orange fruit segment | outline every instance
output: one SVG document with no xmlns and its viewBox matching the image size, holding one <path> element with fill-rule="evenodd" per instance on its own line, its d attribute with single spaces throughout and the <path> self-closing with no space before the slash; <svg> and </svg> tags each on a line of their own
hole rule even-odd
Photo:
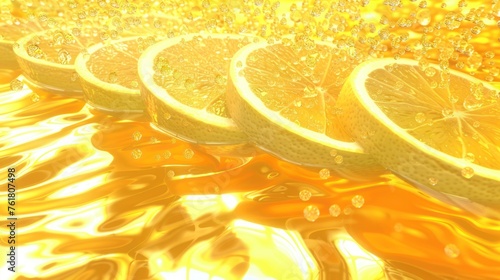
<svg viewBox="0 0 500 280">
<path fill-rule="evenodd" d="M 238 52 L 231 63 L 231 81 L 227 99 L 228 110 L 235 121 L 259 147 L 281 158 L 302 165 L 332 168 L 340 172 L 367 170 L 379 172 L 380 168 L 371 157 L 364 153 L 362 148 L 339 129 L 339 124 L 334 121 L 334 108 L 340 88 L 352 67 L 364 58 L 346 49 L 340 49 L 330 44 L 298 39 L 292 40 L 286 37 L 283 42 L 274 44 L 265 42 L 247 46 Z"/>
<path fill-rule="evenodd" d="M 499 92 L 491 85 L 478 79 L 454 70 L 444 73 L 435 65 L 419 65 L 417 61 L 409 60 L 380 59 L 365 63 L 356 68 L 342 89 L 337 106 L 342 113 L 337 115 L 345 127 L 347 132 L 384 166 L 415 183 L 446 193 L 463 197 L 484 204 L 500 204 L 500 113 Z"/>
</svg>

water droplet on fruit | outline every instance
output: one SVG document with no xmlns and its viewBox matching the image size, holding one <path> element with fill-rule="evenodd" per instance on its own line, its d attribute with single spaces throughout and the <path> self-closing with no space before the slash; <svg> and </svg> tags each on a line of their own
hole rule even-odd
<svg viewBox="0 0 500 280">
<path fill-rule="evenodd" d="M 216 75 L 215 79 L 215 83 L 219 85 L 225 85 L 227 81 L 225 77 L 221 75 Z"/>
<path fill-rule="evenodd" d="M 461 170 L 461 175 L 465 178 L 469 179 L 473 177 L 474 175 L 474 169 L 470 167 L 466 167 Z"/>
<path fill-rule="evenodd" d="M 433 177 L 430 177 L 428 180 L 429 184 L 432 186 L 433 186 L 437 185 L 438 181 L 439 180 Z"/>
<path fill-rule="evenodd" d="M 304 90 L 304 96 L 302 97 L 307 98 L 312 98 L 317 96 L 318 94 L 318 90 L 316 88 L 312 87 L 305 87 Z"/>
<path fill-rule="evenodd" d="M 74 74 L 73 72 L 70 78 L 71 82 L 76 82 L 78 80 L 79 76 L 75 71 Z"/>
<path fill-rule="evenodd" d="M 70 64 L 72 56 L 71 55 L 68 51 L 64 49 L 60 49 L 58 52 L 58 62 L 61 64 L 66 65 Z"/>
<path fill-rule="evenodd" d="M 471 163 L 475 161 L 475 155 L 473 153 L 469 152 L 467 154 L 466 152 L 465 159 L 466 160 Z"/>
<path fill-rule="evenodd" d="M 340 164 L 344 163 L 343 162 L 343 156 L 339 155 L 336 155 L 334 159 L 335 163 Z"/>
<path fill-rule="evenodd" d="M 424 70 L 425 75 L 429 77 L 433 77 L 436 73 L 436 69 L 432 67 L 429 67 Z"/>
<path fill-rule="evenodd" d="M 450 95 L 449 98 L 450 102 L 454 104 L 458 102 L 459 99 L 458 96 L 454 95 Z"/>
<path fill-rule="evenodd" d="M 118 76 L 116 72 L 110 72 L 108 75 L 108 82 L 111 83 L 116 83 L 118 80 Z"/>
<path fill-rule="evenodd" d="M 448 108 L 444 108 L 443 110 L 442 108 L 442 113 L 443 117 L 449 118 L 447 117 L 453 117 L 454 113 L 454 111 L 453 110 Z"/>
<path fill-rule="evenodd" d="M 424 113 L 420 112 L 416 114 L 415 117 L 415 121 L 420 124 L 424 123 L 426 119 L 426 117 Z"/>
<path fill-rule="evenodd" d="M 190 79 L 186 79 L 184 82 L 184 86 L 186 90 L 191 91 L 195 88 L 195 84 L 194 80 Z"/>
<path fill-rule="evenodd" d="M 330 151 L 330 156 L 335 157 L 337 154 L 338 153 L 337 150 L 333 149 L 331 150 Z"/>
<path fill-rule="evenodd" d="M 478 52 L 474 51 L 468 58 L 467 61 L 468 65 L 471 69 L 472 70 L 477 70 L 482 64 L 482 57 Z"/>
</svg>

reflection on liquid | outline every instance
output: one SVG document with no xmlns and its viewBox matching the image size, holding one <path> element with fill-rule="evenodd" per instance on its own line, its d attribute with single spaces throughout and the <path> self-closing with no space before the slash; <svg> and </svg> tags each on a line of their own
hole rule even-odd
<svg viewBox="0 0 500 280">
<path fill-rule="evenodd" d="M 282 161 L 264 153 L 245 158 L 211 155 L 201 148 L 167 136 L 152 128 L 146 118 L 140 115 L 111 115 L 91 109 L 81 100 L 28 89 L 13 91 L 3 86 L 0 98 L 0 165 L 3 171 L 12 166 L 17 169 L 18 215 L 18 274 L 9 274 L 12 279 L 496 279 L 500 273 L 500 220 L 440 201 L 390 174 L 362 182 L 354 182 L 332 174 L 326 179 L 322 179 L 318 170 L 301 167 Z M 2 251 L 6 249 L 6 212 L 2 210 L 0 232 L 2 241 Z M 2 83 L 8 82 L 19 73 L 2 71 Z M 332 204 L 338 204 L 339 215 L 332 216 L 329 211 Z M 1 255 L 1 269 L 6 271 L 5 253 Z M 359 204 L 360 197 L 353 201 L 355 195 L 363 196 L 364 204 Z M 315 214 L 314 219 L 306 219 L 303 214 Z M 7 207 L 3 198 L 1 210 Z M 6 198 L 6 191 L 2 189 L 1 196 Z"/>
</svg>

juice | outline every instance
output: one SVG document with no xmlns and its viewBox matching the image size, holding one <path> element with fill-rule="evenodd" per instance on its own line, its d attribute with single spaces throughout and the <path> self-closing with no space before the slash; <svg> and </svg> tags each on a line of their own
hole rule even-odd
<svg viewBox="0 0 500 280">
<path fill-rule="evenodd" d="M 221 152 L 212 145 L 195 144 L 169 135 L 151 124 L 148 113 L 100 111 L 86 103 L 82 95 L 35 86 L 23 78 L 20 70 L 13 66 L 0 72 L 0 165 L 4 174 L 15 173 L 15 181 L 6 181 L 1 192 L 1 268 L 8 279 L 479 279 L 498 279 L 500 272 L 500 219 L 495 205 L 483 205 L 459 197 L 449 196 L 387 171 L 371 176 L 348 176 L 333 169 L 287 161 L 257 147 L 252 147 L 251 153 Z M 250 33 L 272 40 L 292 35 L 304 36 L 341 45 L 351 45 L 364 54 L 359 62 L 380 57 L 411 58 L 422 63 L 435 63 L 446 69 L 456 69 L 494 85 L 498 82 L 498 26 L 500 4 L 483 1 L 408 2 L 396 1 L 280 1 L 206 1 L 191 1 L 118 1 L 2 2 L 4 12 L 24 19 L 33 16 L 66 17 L 75 23 L 92 24 L 92 11 L 111 20 L 114 12 L 135 15 L 162 13 L 178 17 L 187 23 L 167 39 L 195 29 L 215 33 Z M 115 27 L 111 24 L 101 29 L 110 37 L 103 36 L 105 42 L 110 42 Z M 15 240 L 15 262 L 9 263 L 12 243 L 8 240 Z M 15 193 L 15 205 L 9 204 L 11 193 Z M 8 226 L 15 221 L 14 237 Z M 15 191 L 9 191 L 8 183 L 15 185 Z"/>
</svg>

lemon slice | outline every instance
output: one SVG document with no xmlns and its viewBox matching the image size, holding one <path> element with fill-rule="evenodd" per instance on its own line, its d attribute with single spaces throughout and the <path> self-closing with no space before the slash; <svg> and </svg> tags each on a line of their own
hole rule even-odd
<svg viewBox="0 0 500 280">
<path fill-rule="evenodd" d="M 88 47 L 99 42 L 100 38 L 92 34 L 99 34 L 96 28 L 77 28 L 78 32 L 75 34 L 74 30 L 66 32 L 66 28 L 57 28 L 34 33 L 26 36 L 18 40 L 14 50 L 19 64 L 25 78 L 25 82 L 33 86 L 56 92 L 75 93 L 81 93 L 82 89 L 74 65 L 75 59 L 77 55 Z"/>
<path fill-rule="evenodd" d="M 100 43 L 88 48 L 86 52 L 80 53 L 75 62 L 75 68 L 81 79 L 81 83 L 86 101 L 91 105 L 99 109 L 109 111 L 143 111 L 144 106 L 139 89 L 139 79 L 137 67 L 138 60 L 143 51 L 161 39 L 166 37 L 170 34 L 177 34 L 180 20 L 174 17 L 162 16 L 130 16 L 121 18 L 113 18 L 111 24 L 124 28 L 121 35 L 127 38 Z M 137 34 L 146 34 L 138 37 Z"/>
<path fill-rule="evenodd" d="M 362 148 L 339 129 L 339 125 L 334 118 L 334 106 L 341 86 L 353 67 L 360 59 L 353 52 L 351 57 L 346 50 L 340 50 L 329 44 L 300 39 L 295 41 L 285 38 L 283 42 L 272 44 L 266 42 L 250 45 L 237 52 L 231 63 L 231 82 L 227 97 L 227 104 L 230 114 L 235 121 L 257 145 L 268 152 L 288 161 L 302 165 L 330 168 L 340 171 L 349 172 L 362 170 L 379 172 L 380 168 L 371 157 L 364 153 Z"/>
<path fill-rule="evenodd" d="M 151 45 L 157 42 L 156 38 L 152 36 L 144 37 L 136 36 L 113 41 L 109 43 L 99 43 L 87 49 L 87 52 L 79 54 L 75 62 L 75 68 L 80 78 L 81 83 L 86 101 L 91 105 L 101 110 L 120 111 L 142 111 L 144 107 L 139 88 L 139 79 L 137 69 L 137 63 L 142 51 Z"/>
<path fill-rule="evenodd" d="M 500 204 L 500 114 L 499 93 L 494 87 L 480 80 L 454 70 L 449 70 L 449 83 L 443 83 L 448 77 L 440 73 L 438 66 L 430 65 L 423 69 L 413 60 L 380 59 L 365 63 L 356 68 L 342 89 L 337 106 L 343 111 L 338 116 L 345 125 L 346 129 L 367 151 L 378 159 L 383 165 L 411 181 L 444 193 L 460 196 L 484 204 Z"/>
<path fill-rule="evenodd" d="M 145 100 L 146 109 L 151 118 L 153 124 L 167 133 L 190 142 L 208 144 L 237 144 L 246 142 L 247 138 L 230 117 L 227 112 L 225 98 L 229 63 L 234 53 L 257 38 L 243 35 L 221 34 L 206 35 L 202 34 L 190 34 L 172 38 L 153 45 L 142 55 L 139 61 L 139 76 L 142 83 L 141 92 Z"/>
</svg>

